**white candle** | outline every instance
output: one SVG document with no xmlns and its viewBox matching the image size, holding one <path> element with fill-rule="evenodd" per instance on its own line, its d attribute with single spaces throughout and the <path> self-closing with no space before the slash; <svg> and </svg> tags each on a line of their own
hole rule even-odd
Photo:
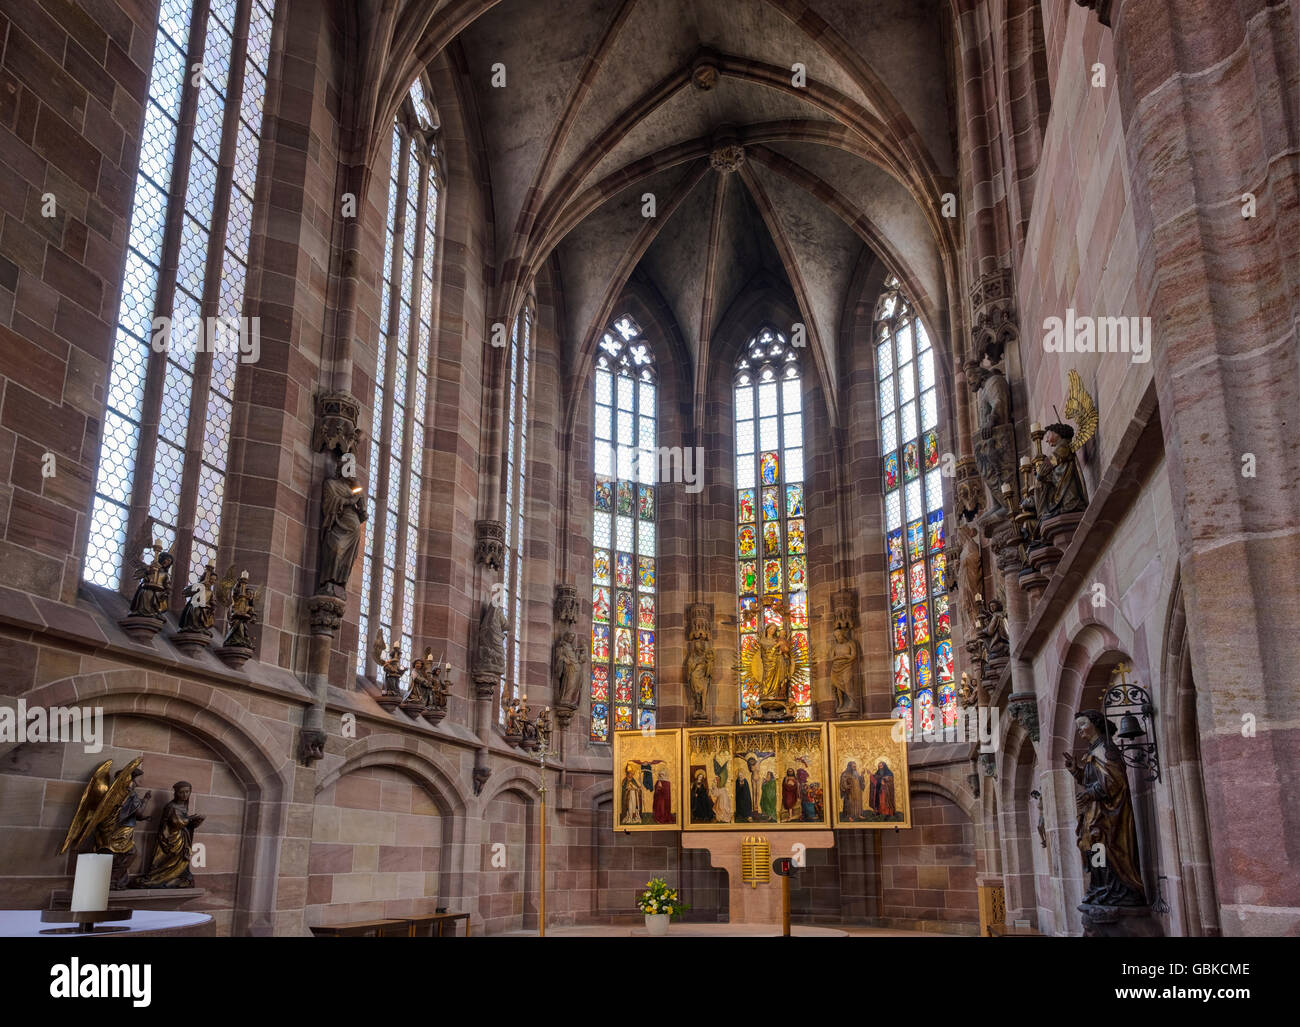
<svg viewBox="0 0 1300 1027">
<path fill-rule="evenodd" d="M 1037 434 L 1041 432 L 1042 428 L 1041 424 L 1035 422 L 1031 424 L 1031 434 Z"/>
<path fill-rule="evenodd" d="M 1020 467 L 1023 468 L 1028 467 L 1031 463 L 1030 457 L 1025 456 L 1020 457 Z"/>
<path fill-rule="evenodd" d="M 113 858 L 112 854 L 79 854 L 78 856 L 70 908 L 72 912 L 93 912 L 107 910 Z"/>
</svg>

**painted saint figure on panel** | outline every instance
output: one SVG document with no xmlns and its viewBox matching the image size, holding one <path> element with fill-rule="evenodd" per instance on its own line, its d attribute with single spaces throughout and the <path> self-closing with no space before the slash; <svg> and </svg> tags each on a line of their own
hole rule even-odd
<svg viewBox="0 0 1300 1027">
<path fill-rule="evenodd" d="M 613 736 L 613 760 L 617 779 L 613 797 L 615 830 L 680 830 L 678 789 L 680 754 L 680 733 L 675 730 L 649 730 L 640 731 L 616 731 Z"/>
<path fill-rule="evenodd" d="M 852 722 L 832 722 L 829 727 L 832 774 L 837 788 L 831 819 L 834 827 L 910 827 L 910 805 L 907 786 L 907 763 L 905 734 L 895 730 L 896 720 Z"/>
</svg>

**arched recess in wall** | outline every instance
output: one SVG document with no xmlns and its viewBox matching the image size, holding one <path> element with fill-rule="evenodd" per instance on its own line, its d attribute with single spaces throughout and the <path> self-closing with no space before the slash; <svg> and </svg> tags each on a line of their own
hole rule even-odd
<svg viewBox="0 0 1300 1027">
<path fill-rule="evenodd" d="M 1043 806 L 1041 797 L 1034 799 L 1031 794 L 1037 792 L 1038 763 L 1033 743 L 1019 724 L 1013 724 L 1005 739 L 1006 757 L 1002 762 L 1004 773 L 999 780 L 1000 790 L 999 802 L 1004 848 L 1007 857 L 1004 864 L 1005 900 L 1007 921 L 1027 920 L 1037 928 L 1037 881 L 1040 873 L 1046 874 L 1050 865 L 1045 828 L 1040 829 Z"/>
<path fill-rule="evenodd" d="M 1217 893 L 1213 872 L 1209 819 L 1206 805 L 1197 708 L 1197 694 L 1192 669 L 1180 577 L 1175 579 L 1166 629 L 1160 706 L 1165 707 L 1158 726 L 1164 774 L 1172 796 L 1175 857 L 1170 864 L 1177 868 L 1176 892 L 1182 921 L 1180 934 L 1194 936 L 1219 936 L 1220 929 Z"/>
<path fill-rule="evenodd" d="M 1083 626 L 1073 639 L 1064 659 L 1053 722 L 1051 766 L 1061 767 L 1066 751 L 1078 756 L 1084 748 L 1074 723 L 1078 710 L 1103 710 L 1105 694 L 1115 670 L 1121 663 L 1132 669 L 1135 663 L 1111 627 L 1092 622 Z M 1143 887 L 1149 904 L 1168 897 L 1169 889 L 1164 879 L 1170 862 L 1160 844 L 1155 791 L 1157 784 L 1145 769 L 1128 766 L 1127 773 L 1134 818 Z M 1081 862 L 1075 858 L 1073 870 L 1066 852 L 1077 853 L 1075 826 L 1078 811 L 1074 788 L 1069 789 L 1069 798 L 1057 795 L 1058 820 L 1055 828 L 1061 840 L 1064 879 L 1082 896 L 1088 887 Z M 1074 891 L 1067 891 L 1064 913 L 1072 934 L 1082 928 Z M 1130 673 L 1130 680 L 1150 680 L 1140 667 Z"/>
<path fill-rule="evenodd" d="M 515 930 L 533 930 L 538 925 L 540 820 L 535 783 L 524 777 L 522 771 L 504 782 L 481 806 L 485 830 L 480 847 L 478 902 L 477 914 L 482 918 L 484 934 L 497 934 Z M 555 914 L 563 914 L 565 900 L 554 887 L 549 896 L 548 920 Z"/>
<path fill-rule="evenodd" d="M 463 894 L 463 847 L 465 828 L 465 801 L 456 785 L 456 770 L 429 744 L 389 734 L 374 734 L 350 745 L 342 763 L 321 778 L 317 786 L 313 844 L 309 859 L 309 877 L 306 915 L 308 923 L 430 912 L 436 903 L 420 904 L 417 899 L 455 900 Z M 368 873 L 385 878 L 384 887 L 404 894 L 375 896 L 369 887 L 364 897 L 351 890 L 354 885 L 335 876 Z M 388 875 L 436 873 L 436 881 L 422 879 L 418 894 Z M 384 846 L 385 852 L 370 854 L 357 846 Z M 355 908 L 368 902 L 384 902 L 383 908 Z M 420 818 L 437 819 L 437 824 L 424 824 Z"/>
<path fill-rule="evenodd" d="M 292 767 L 281 753 L 283 747 L 252 714 L 212 689 L 187 680 L 178 681 L 179 691 L 142 691 L 139 672 L 123 670 L 54 681 L 26 695 L 28 708 L 54 708 L 71 703 L 103 711 L 106 751 L 77 755 L 77 766 L 71 756 L 43 775 L 35 762 L 24 773 L 78 784 L 66 821 L 61 819 L 45 850 L 54 854 L 91 770 L 116 750 L 127 759 L 145 755 L 143 787 L 155 792 L 152 813 L 168 800 L 171 780 L 192 780 L 195 807 L 202 813 L 211 793 L 202 786 L 212 781 L 210 767 L 222 767 L 234 780 L 226 792 L 242 789 L 241 803 L 215 802 L 215 808 L 227 807 L 210 826 L 207 833 L 226 836 L 214 851 L 233 872 L 229 890 L 232 913 L 224 926 L 231 935 L 270 935 L 276 927 L 275 897 L 279 849 L 255 844 L 258 838 L 283 835 L 287 776 Z M 31 743 L 0 743 L 0 769 L 17 769 Z M 50 861 L 50 870 L 37 867 L 34 875 L 70 880 L 71 871 Z M 137 873 L 149 855 L 147 846 L 137 840 Z M 147 821 L 138 838 L 151 843 L 151 825 Z M 117 722 L 125 726 L 123 737 L 117 738 Z M 156 755 L 151 775 L 149 753 Z M 122 764 L 115 756 L 114 771 Z M 64 747 L 45 745 L 51 751 Z"/>
</svg>

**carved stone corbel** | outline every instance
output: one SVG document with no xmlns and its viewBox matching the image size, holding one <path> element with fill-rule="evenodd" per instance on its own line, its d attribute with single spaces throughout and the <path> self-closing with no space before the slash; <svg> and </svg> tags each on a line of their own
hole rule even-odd
<svg viewBox="0 0 1300 1027">
<path fill-rule="evenodd" d="M 1029 735 L 1032 741 L 1036 743 L 1040 740 L 1040 728 L 1036 694 L 1030 693 L 1013 693 L 1008 700 L 1008 712 L 1012 719 L 1020 724 Z"/>
</svg>

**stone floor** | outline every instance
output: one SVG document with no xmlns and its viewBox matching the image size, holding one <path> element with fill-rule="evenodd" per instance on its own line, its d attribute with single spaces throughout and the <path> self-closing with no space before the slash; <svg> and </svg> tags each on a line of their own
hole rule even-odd
<svg viewBox="0 0 1300 1027">
<path fill-rule="evenodd" d="M 780 935 L 780 925 L 767 925 L 682 923 L 670 925 L 668 937 L 763 937 Z M 848 926 L 841 928 L 795 925 L 791 928 L 794 937 L 955 937 L 961 935 L 864 926 Z M 549 928 L 546 937 L 648 937 L 644 925 L 624 924 L 593 924 Z M 523 937 L 536 936 L 536 930 L 507 932 L 501 937 Z"/>
</svg>

